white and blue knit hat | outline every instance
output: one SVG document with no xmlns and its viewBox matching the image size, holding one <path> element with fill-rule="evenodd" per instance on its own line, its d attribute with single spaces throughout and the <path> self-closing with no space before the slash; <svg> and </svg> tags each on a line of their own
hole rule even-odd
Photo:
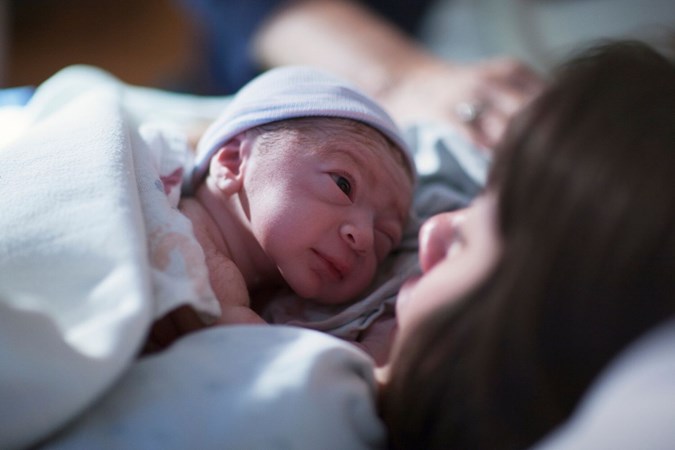
<svg viewBox="0 0 675 450">
<path fill-rule="evenodd" d="M 399 147 L 414 178 L 415 168 L 410 151 L 397 126 L 386 112 L 369 97 L 347 82 L 329 73 L 308 66 L 286 66 L 267 71 L 247 84 L 237 93 L 221 115 L 211 124 L 198 143 L 192 176 L 193 185 L 200 182 L 208 170 L 210 159 L 221 146 L 241 132 L 257 126 L 286 119 L 306 117 L 331 117 L 352 119 L 366 124 L 381 132 Z"/>
</svg>

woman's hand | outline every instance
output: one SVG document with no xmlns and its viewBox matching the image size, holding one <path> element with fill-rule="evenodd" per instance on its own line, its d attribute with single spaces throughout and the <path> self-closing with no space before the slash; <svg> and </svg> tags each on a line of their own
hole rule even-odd
<svg viewBox="0 0 675 450">
<path fill-rule="evenodd" d="M 400 66 L 392 74 L 390 84 L 378 94 L 378 98 L 399 123 L 404 124 L 423 121 L 439 121 L 451 124 L 473 142 L 483 148 L 492 148 L 501 137 L 510 118 L 543 87 L 543 80 L 531 69 L 513 59 L 501 58 L 468 65 L 451 64 L 433 57 L 423 57 L 416 61 Z"/>
<path fill-rule="evenodd" d="M 287 2 L 260 27 L 252 46 L 257 60 L 266 68 L 289 64 L 310 64 L 330 70 L 352 81 L 384 105 L 390 114 L 402 125 L 422 121 L 437 120 L 452 124 L 469 139 L 484 148 L 491 148 L 500 138 L 510 117 L 539 91 L 543 83 L 538 75 L 523 64 L 511 59 L 493 59 L 475 64 L 460 64 L 443 60 L 406 35 L 393 24 L 378 16 L 355 0 L 314 0 Z"/>
</svg>

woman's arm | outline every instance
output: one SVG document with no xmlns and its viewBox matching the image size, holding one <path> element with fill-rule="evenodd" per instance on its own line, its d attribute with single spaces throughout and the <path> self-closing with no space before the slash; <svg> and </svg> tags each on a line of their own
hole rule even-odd
<svg viewBox="0 0 675 450">
<path fill-rule="evenodd" d="M 496 59 L 473 65 L 459 65 L 436 57 L 402 31 L 357 2 L 349 0 L 302 0 L 287 2 L 267 19 L 257 31 L 253 46 L 256 57 L 266 68 L 288 64 L 310 64 L 325 68 L 351 80 L 383 104 L 401 124 L 426 120 L 440 120 L 450 122 L 476 143 L 484 147 L 492 147 L 499 138 L 510 116 L 540 88 L 542 81 L 533 71 L 512 59 Z M 474 118 L 463 115 L 457 108 L 468 104 L 476 105 L 478 114 Z"/>
</svg>

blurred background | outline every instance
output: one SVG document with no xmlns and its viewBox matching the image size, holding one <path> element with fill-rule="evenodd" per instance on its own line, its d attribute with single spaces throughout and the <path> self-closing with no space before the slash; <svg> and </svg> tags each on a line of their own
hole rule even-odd
<svg viewBox="0 0 675 450">
<path fill-rule="evenodd" d="M 162 87 L 171 87 L 184 69 L 189 66 L 189 51 L 192 47 L 194 34 L 183 10 L 170 0 L 0 0 L 0 26 L 2 31 L 0 41 L 0 86 L 4 87 L 28 85 L 37 85 L 66 65 L 83 63 L 98 66 L 111 72 L 128 83 Z"/>
<path fill-rule="evenodd" d="M 668 54 L 672 53 L 675 42 L 675 0 L 439 0 L 429 14 L 421 32 L 423 40 L 440 56 L 457 60 L 463 60 L 502 55 L 515 56 L 542 72 L 546 72 L 580 46 L 598 39 L 617 37 L 635 38 L 649 42 Z"/>
<path fill-rule="evenodd" d="M 200 27 L 192 19 L 185 6 L 193 0 L 92 0 L 0 0 L 0 87 L 35 86 L 65 66 L 80 63 L 95 65 L 109 71 L 127 83 L 176 90 L 189 90 L 189 79 L 205 65 L 199 50 Z M 664 48 L 673 44 L 672 33 L 675 26 L 675 0 L 440 0 L 428 12 L 417 35 L 430 49 L 441 56 L 455 60 L 469 60 L 498 55 L 516 56 L 543 73 L 576 46 L 584 41 L 606 36 L 630 36 L 649 40 Z"/>
</svg>

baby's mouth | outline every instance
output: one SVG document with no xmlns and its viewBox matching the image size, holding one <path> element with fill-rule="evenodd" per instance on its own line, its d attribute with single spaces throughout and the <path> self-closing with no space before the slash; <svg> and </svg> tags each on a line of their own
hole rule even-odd
<svg viewBox="0 0 675 450">
<path fill-rule="evenodd" d="M 314 249 L 312 250 L 318 257 L 322 262 L 327 269 L 329 273 L 339 280 L 343 280 L 349 271 L 349 267 L 332 258 L 325 254 Z"/>
</svg>

